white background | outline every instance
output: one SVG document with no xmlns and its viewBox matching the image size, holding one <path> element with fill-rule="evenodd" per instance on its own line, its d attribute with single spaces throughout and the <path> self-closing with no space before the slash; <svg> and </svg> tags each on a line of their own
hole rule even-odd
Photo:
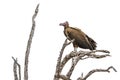
<svg viewBox="0 0 120 80">
<path fill-rule="evenodd" d="M 37 4 L 40 3 L 39 10 L 39 12 L 36 18 L 36 27 L 31 49 L 29 60 L 29 80 L 52 80 L 54 75 L 58 55 L 64 41 L 66 39 L 63 33 L 63 27 L 58 24 L 65 21 L 68 21 L 70 25 L 71 26 L 80 28 L 83 31 L 91 37 L 97 42 L 97 49 L 105 49 L 110 51 L 112 56 L 102 59 L 97 60 L 95 59 L 89 59 L 82 61 L 80 61 L 76 67 L 76 68 L 71 77 L 74 80 L 81 75 L 82 71 L 85 75 L 89 71 L 93 69 L 99 68 L 103 68 L 105 69 L 112 65 L 116 68 L 118 72 L 117 73 L 110 69 L 111 73 L 96 73 L 89 77 L 88 80 L 120 80 L 120 75 L 119 77 L 120 71 L 120 57 L 119 59 L 120 53 L 120 48 L 119 50 L 120 42 L 120 28 L 119 30 L 120 24 L 120 1 L 118 0 L 1 0 L 0 3 L 0 58 L 0 79 L 3 80 L 12 80 L 14 79 L 13 74 L 13 61 L 11 57 L 13 56 L 18 58 L 18 62 L 21 64 L 22 70 L 22 74 L 23 72 L 24 66 L 24 57 L 28 38 L 32 23 L 31 18 L 34 12 L 34 10 Z M 65 51 L 64 55 L 68 54 L 69 52 L 73 50 L 72 44 L 65 49 Z M 69 68 L 70 64 L 70 62 L 65 68 L 63 72 L 63 74 L 65 74 Z M 23 78 L 23 73 L 22 75 L 22 80 Z"/>
</svg>

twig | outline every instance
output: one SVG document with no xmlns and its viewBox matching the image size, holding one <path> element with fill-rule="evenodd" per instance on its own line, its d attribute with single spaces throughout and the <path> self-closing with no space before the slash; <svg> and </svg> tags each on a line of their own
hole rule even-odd
<svg viewBox="0 0 120 80">
<path fill-rule="evenodd" d="M 15 80 L 19 80 L 17 79 L 21 80 L 21 67 L 19 63 L 17 62 L 17 58 L 16 60 L 13 56 L 12 58 L 14 61 L 14 66 L 13 64 L 14 69 L 13 67 L 14 75 Z M 18 79 L 17 71 L 17 65 L 18 67 L 19 72 L 18 73 L 19 73 L 19 77 Z"/>
<path fill-rule="evenodd" d="M 89 72 L 88 73 L 85 77 L 80 77 L 76 80 L 85 80 L 94 73 L 97 72 L 111 72 L 108 70 L 112 69 L 116 72 L 118 71 L 112 66 L 111 66 L 106 69 L 94 69 Z"/>
<path fill-rule="evenodd" d="M 26 50 L 25 57 L 24 70 L 24 80 L 28 80 L 28 60 L 31 46 L 32 40 L 34 34 L 35 26 L 35 17 L 37 16 L 39 4 L 38 4 L 35 10 L 35 12 L 32 18 L 32 26 L 31 31 L 29 36 L 29 40 L 28 41 Z"/>
<path fill-rule="evenodd" d="M 13 67 L 14 76 L 14 80 L 18 80 L 17 69 L 17 63 L 16 65 L 17 60 L 17 58 L 14 62 Z M 15 61 L 16 61 L 16 62 L 15 63 Z"/>
</svg>

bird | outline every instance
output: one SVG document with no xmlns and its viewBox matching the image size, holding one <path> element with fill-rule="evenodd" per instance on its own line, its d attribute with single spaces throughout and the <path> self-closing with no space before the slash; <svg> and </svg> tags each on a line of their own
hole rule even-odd
<svg viewBox="0 0 120 80">
<path fill-rule="evenodd" d="M 65 37 L 66 35 L 67 39 L 71 41 L 71 40 L 75 40 L 73 42 L 74 51 L 76 52 L 78 47 L 84 49 L 88 49 L 93 51 L 94 49 L 95 51 L 97 46 L 96 45 L 97 43 L 90 37 L 86 34 L 80 29 L 79 28 L 71 27 L 69 26 L 69 22 L 67 21 L 64 22 L 59 24 L 60 26 L 64 26 L 64 32 L 63 30 Z"/>
</svg>

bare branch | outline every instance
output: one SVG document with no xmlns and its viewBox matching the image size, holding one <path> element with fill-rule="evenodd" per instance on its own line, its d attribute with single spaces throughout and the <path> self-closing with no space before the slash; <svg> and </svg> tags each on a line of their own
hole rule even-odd
<svg viewBox="0 0 120 80">
<path fill-rule="evenodd" d="M 75 40 L 73 40 L 68 43 L 67 40 L 68 39 L 66 39 L 63 45 L 58 58 L 56 67 L 56 71 L 54 76 L 54 80 L 60 80 L 58 79 L 67 80 L 72 80 L 70 78 L 75 68 L 75 67 L 79 61 L 80 60 L 89 59 L 87 58 L 92 58 L 99 59 L 104 58 L 111 55 L 108 53 L 111 53 L 107 50 L 99 50 L 87 51 L 83 51 L 75 52 L 73 51 L 71 52 L 63 58 L 63 59 L 62 61 L 62 57 L 65 47 L 74 41 Z M 86 80 L 89 76 L 95 72 L 110 72 L 109 69 L 113 69 L 115 71 L 117 70 L 115 68 L 111 66 L 112 67 L 110 67 L 107 69 L 97 69 L 91 70 L 84 78 L 82 73 L 81 77 L 80 77 L 76 80 Z M 71 66 L 69 70 L 66 75 L 61 75 L 61 73 L 66 63 L 71 59 L 74 58 L 74 61 L 72 62 L 74 62 Z M 106 53 L 108 54 L 95 54 L 98 52 Z"/>
<path fill-rule="evenodd" d="M 28 60 L 31 46 L 32 40 L 34 34 L 35 26 L 35 17 L 37 16 L 39 4 L 38 4 L 35 10 L 35 12 L 32 18 L 32 26 L 31 31 L 29 36 L 29 40 L 28 41 L 26 50 L 25 57 L 24 70 L 24 80 L 28 80 Z"/>
<path fill-rule="evenodd" d="M 111 52 L 107 50 L 95 50 L 91 52 L 94 52 L 92 53 L 98 52 L 109 53 Z"/>
<path fill-rule="evenodd" d="M 89 72 L 88 73 L 85 77 L 80 77 L 76 80 L 85 80 L 94 73 L 97 72 L 111 72 L 108 70 L 112 69 L 116 72 L 117 72 L 115 68 L 112 66 L 111 66 L 106 69 L 94 69 Z"/>
<path fill-rule="evenodd" d="M 86 57 L 85 60 L 86 58 L 90 58 L 91 57 L 91 58 L 103 58 L 103 57 L 111 56 L 109 55 L 109 51 L 106 50 L 95 50 L 95 51 L 79 51 L 79 52 L 74 52 L 73 51 L 68 54 L 69 54 L 64 57 L 63 61 L 61 62 L 61 68 L 63 68 L 67 61 L 68 62 L 68 60 L 70 60 L 72 58 L 77 56 L 79 56 L 79 59 L 81 59 L 81 60 L 84 59 L 83 57 L 88 56 Z M 103 52 L 103 53 L 108 53 L 108 54 L 104 54 L 104 55 L 91 54 L 96 52 Z M 62 69 L 61 69 L 62 70 Z"/>
<path fill-rule="evenodd" d="M 14 80 L 18 80 L 17 69 L 17 63 L 16 65 L 17 59 L 14 60 L 13 68 L 14 76 Z"/>
<path fill-rule="evenodd" d="M 96 50 L 94 51 L 85 51 L 73 52 L 73 51 L 64 57 L 63 61 L 61 63 L 60 67 L 60 71 L 62 71 L 62 70 L 65 65 L 71 58 L 76 57 L 75 63 L 72 65 L 71 66 L 67 74 L 65 75 L 70 78 L 70 76 L 71 76 L 74 69 L 79 60 L 83 60 L 89 58 L 97 58 L 95 59 L 103 58 L 111 55 L 107 54 L 99 55 L 95 54 L 95 52 L 100 52 L 109 53 L 109 51 L 105 50 Z"/>
<path fill-rule="evenodd" d="M 62 70 L 65 65 L 72 57 L 77 56 L 77 54 L 72 51 L 72 52 L 65 56 L 62 61 L 60 67 L 60 71 L 62 71 Z"/>
<path fill-rule="evenodd" d="M 17 62 L 17 58 L 16 60 L 13 56 L 12 58 L 14 61 L 13 72 L 14 70 L 14 76 L 15 80 L 19 80 L 17 79 L 21 80 L 21 67 L 19 63 Z M 18 67 L 18 71 L 19 69 L 18 75 L 19 73 L 19 77 L 18 79 L 17 71 L 17 65 Z"/>
<path fill-rule="evenodd" d="M 118 71 L 112 66 L 111 66 L 106 70 L 110 71 L 108 70 L 112 69 L 116 72 Z"/>
<path fill-rule="evenodd" d="M 59 75 L 59 79 L 60 78 L 63 80 L 72 80 L 67 77 L 68 76 L 63 75 Z"/>
<path fill-rule="evenodd" d="M 56 71 L 55 70 L 54 80 L 59 80 L 60 76 L 59 78 L 61 71 L 61 66 L 60 68 L 62 56 L 64 51 L 65 47 L 74 41 L 75 40 L 73 40 L 69 42 L 67 42 L 67 38 L 64 42 L 64 43 L 60 52 L 57 62 Z"/>
<path fill-rule="evenodd" d="M 76 64 L 72 64 L 67 74 L 65 75 L 69 78 L 70 78 L 76 65 L 77 63 L 76 61 Z"/>
</svg>

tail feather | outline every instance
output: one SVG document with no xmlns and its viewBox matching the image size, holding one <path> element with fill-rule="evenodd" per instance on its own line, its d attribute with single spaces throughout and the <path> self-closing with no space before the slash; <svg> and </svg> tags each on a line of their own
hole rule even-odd
<svg viewBox="0 0 120 80">
<path fill-rule="evenodd" d="M 95 50 L 97 46 L 96 45 L 97 43 L 91 38 L 86 35 L 86 37 L 87 37 L 90 44 L 92 48 L 91 50 Z"/>
</svg>

